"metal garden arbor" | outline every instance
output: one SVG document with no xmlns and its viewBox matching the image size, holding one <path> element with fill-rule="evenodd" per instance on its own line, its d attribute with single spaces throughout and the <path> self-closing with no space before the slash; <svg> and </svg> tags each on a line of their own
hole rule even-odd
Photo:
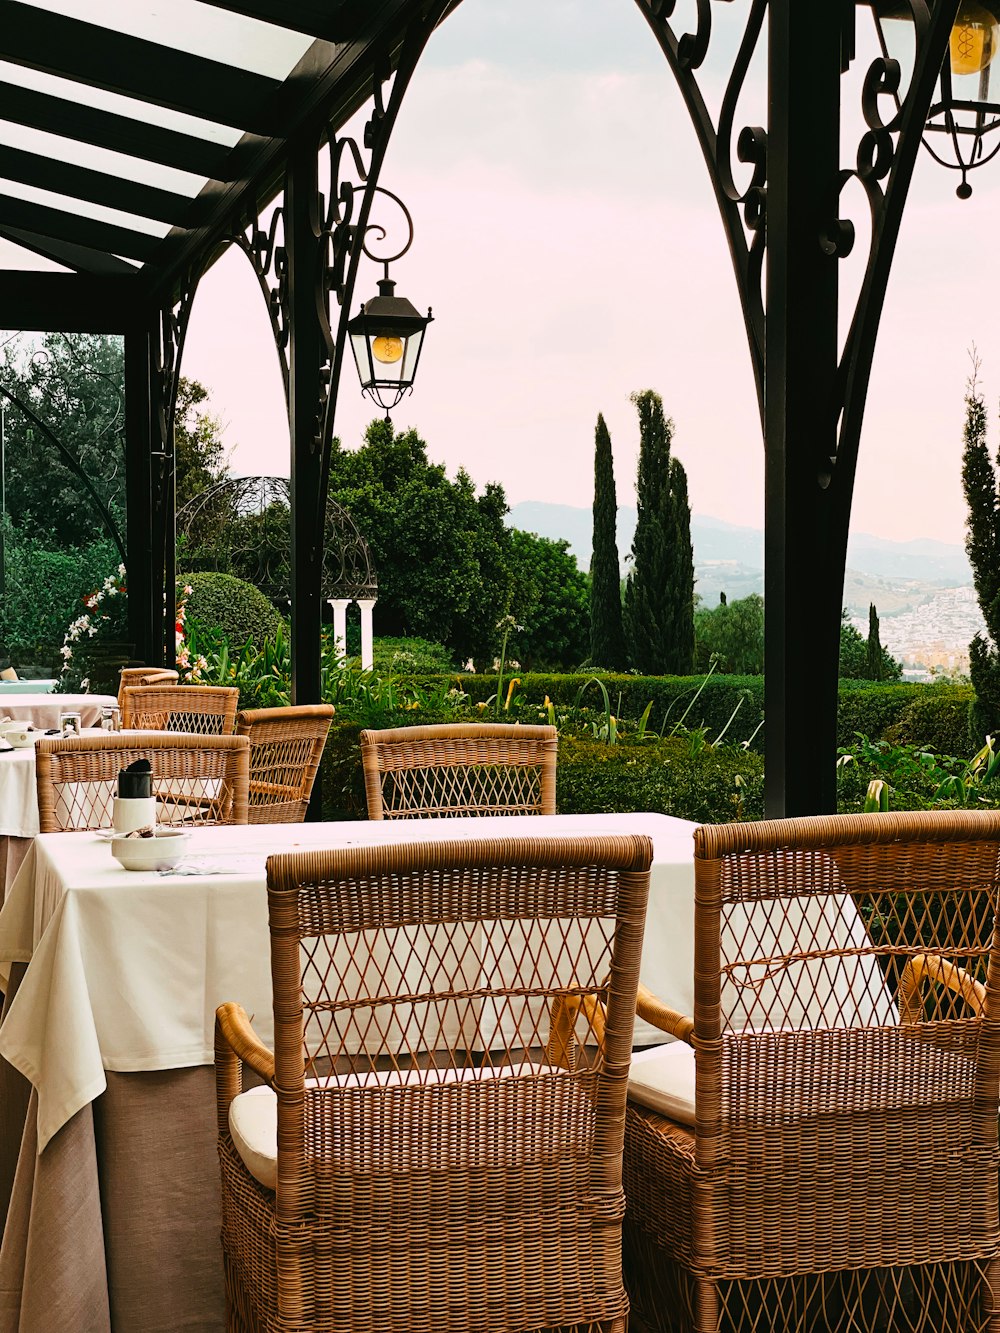
<svg viewBox="0 0 1000 1333">
<path fill-rule="evenodd" d="M 0 272 L 0 304 L 8 328 L 121 331 L 126 344 L 129 513 L 150 515 L 149 524 L 130 523 L 128 557 L 134 637 L 147 661 L 162 662 L 172 649 L 174 547 L 173 418 L 185 332 L 199 278 L 227 244 L 240 246 L 253 266 L 266 301 L 287 391 L 291 454 L 293 694 L 300 703 L 318 699 L 324 525 L 335 413 L 360 261 L 375 222 L 384 156 L 407 87 L 431 32 L 459 3 L 451 0 L 201 0 L 205 7 L 304 41 L 285 78 L 268 77 L 175 48 L 10 0 L 2 0 L 0 50 L 7 61 L 134 100 L 135 112 L 98 109 L 85 98 L 0 81 L 6 119 L 200 176 L 205 184 L 196 197 L 11 147 L 0 147 L 0 173 L 12 179 L 170 225 L 160 235 L 0 193 L 0 234 L 74 270 L 69 274 Z M 687 31 L 674 21 L 675 0 L 634 0 L 677 79 L 709 169 L 739 286 L 765 438 L 767 809 L 772 816 L 833 810 L 839 630 L 847 538 L 860 432 L 876 334 L 908 187 L 929 115 L 981 162 L 996 111 L 962 105 L 942 71 L 960 0 L 876 0 L 883 18 L 904 18 L 913 29 L 909 77 L 884 46 L 863 79 L 863 130 L 849 161 L 841 161 L 842 78 L 855 58 L 856 23 L 872 21 L 869 7 L 841 0 L 687 0 Z M 856 242 L 840 196 L 849 181 L 859 183 L 872 221 L 865 273 L 843 351 L 838 353 L 839 264 Z M 743 15 L 744 33 L 732 60 L 720 112 L 712 118 L 698 80 L 720 12 Z M 757 42 L 767 43 L 767 126 L 736 124 L 738 101 Z M 144 119 L 144 104 L 171 108 L 238 131 L 225 142 Z M 341 126 L 367 101 L 372 108 L 361 144 L 341 135 Z M 279 206 L 266 230 L 259 219 L 277 191 Z M 974 15 L 975 40 L 994 40 Z M 973 120 L 964 140 L 956 128 L 962 115 Z M 320 153 L 327 156 L 329 182 L 321 184 Z M 740 162 L 750 182 L 735 185 Z"/>
</svg>

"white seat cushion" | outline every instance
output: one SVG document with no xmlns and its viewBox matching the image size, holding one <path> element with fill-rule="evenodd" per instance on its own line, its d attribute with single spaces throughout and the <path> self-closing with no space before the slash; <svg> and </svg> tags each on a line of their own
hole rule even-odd
<svg viewBox="0 0 1000 1333">
<path fill-rule="evenodd" d="M 629 1074 L 628 1097 L 643 1106 L 682 1124 L 695 1126 L 695 1050 L 685 1042 L 678 1040 L 633 1055 Z"/>
<path fill-rule="evenodd" d="M 550 1123 L 570 1125 L 560 1151 L 587 1152 L 591 1147 L 590 1104 L 575 1078 L 563 1069 L 552 1066 L 524 1063 L 496 1068 L 433 1069 L 375 1072 L 306 1080 L 306 1089 L 401 1088 L 405 1086 L 438 1086 L 445 1090 L 473 1081 L 486 1086 L 478 1109 L 490 1120 L 491 1132 L 483 1137 L 483 1151 L 489 1153 L 492 1165 L 521 1156 L 521 1135 L 518 1122 L 523 1116 L 543 1115 Z M 230 1104 L 228 1120 L 233 1144 L 251 1175 L 268 1189 L 276 1189 L 277 1165 L 277 1099 L 272 1089 L 260 1085 L 236 1096 Z M 396 1144 L 398 1164 L 447 1167 L 450 1145 L 464 1139 L 469 1104 L 449 1097 L 436 1108 L 439 1115 L 434 1136 L 421 1135 L 412 1145 Z M 330 1148 L 335 1155 L 340 1141 L 346 1153 L 355 1154 L 358 1137 L 346 1123 L 340 1134 L 331 1137 Z M 514 1096 L 489 1096 L 489 1084 L 497 1090 L 497 1080 L 519 1079 Z M 555 1078 L 526 1078 L 526 1076 L 551 1075 Z M 353 1117 L 350 1107 L 345 1112 L 349 1122 Z"/>
</svg>

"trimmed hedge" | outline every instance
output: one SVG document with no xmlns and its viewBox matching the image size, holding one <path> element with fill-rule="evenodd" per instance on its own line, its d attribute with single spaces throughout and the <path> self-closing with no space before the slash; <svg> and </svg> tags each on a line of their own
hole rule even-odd
<svg viewBox="0 0 1000 1333">
<path fill-rule="evenodd" d="M 728 747 L 696 750 L 687 739 L 627 743 L 611 746 L 581 738 L 560 736 L 556 807 L 560 813 L 600 813 L 651 810 L 701 822 L 722 823 L 744 818 L 755 819 L 763 817 L 763 760 L 754 753 Z M 367 817 L 359 743 L 360 732 L 366 724 L 384 728 L 452 720 L 422 712 L 407 711 L 381 715 L 375 724 L 335 717 L 323 757 L 322 780 L 323 818 L 327 820 L 361 819 Z"/>
<path fill-rule="evenodd" d="M 187 585 L 193 589 L 187 600 L 186 614 L 189 619 L 208 628 L 219 630 L 224 634 L 234 652 L 238 652 L 251 640 L 259 649 L 267 640 L 273 640 L 284 622 L 269 600 L 253 585 L 228 574 L 209 572 L 199 572 L 178 576 L 178 590 Z"/>
</svg>

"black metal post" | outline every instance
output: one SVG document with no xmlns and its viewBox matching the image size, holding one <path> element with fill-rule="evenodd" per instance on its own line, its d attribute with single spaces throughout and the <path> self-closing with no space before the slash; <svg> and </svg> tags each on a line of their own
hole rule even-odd
<svg viewBox="0 0 1000 1333">
<path fill-rule="evenodd" d="M 846 530 L 839 530 L 832 513 L 831 460 L 837 451 L 837 361 L 838 259 L 823 251 L 820 237 L 838 214 L 838 192 L 842 5 L 803 5 L 800 0 L 772 0 L 769 21 L 769 91 L 765 372 L 765 600 L 767 611 L 765 679 L 767 754 L 765 804 L 768 817 L 834 811 L 836 804 L 835 756 L 838 694 L 839 625 L 846 554 Z"/>
<path fill-rule="evenodd" d="M 151 331 L 147 328 L 132 328 L 124 334 L 125 371 L 127 566 L 129 633 L 138 659 L 154 665 L 162 659 L 156 654 L 154 630 L 158 592 L 154 579 L 152 524 L 147 519 L 152 512 L 151 453 Z"/>
<path fill-rule="evenodd" d="M 324 291 L 323 249 L 316 224 L 319 140 L 304 136 L 290 152 L 285 183 L 284 211 L 287 260 L 289 327 L 289 417 L 291 452 L 291 621 L 292 695 L 293 703 L 315 703 L 321 700 L 321 590 L 324 506 L 317 502 L 322 481 L 321 370 L 326 355 L 317 307 Z"/>
</svg>

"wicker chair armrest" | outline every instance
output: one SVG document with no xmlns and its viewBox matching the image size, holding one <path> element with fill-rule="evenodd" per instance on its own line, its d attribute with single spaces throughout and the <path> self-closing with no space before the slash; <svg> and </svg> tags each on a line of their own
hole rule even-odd
<svg viewBox="0 0 1000 1333">
<path fill-rule="evenodd" d="M 960 966 L 938 955 L 918 954 L 907 960 L 900 977 L 899 990 L 899 1014 L 901 1023 L 922 1022 L 924 1017 L 923 1005 L 920 995 L 921 983 L 925 980 L 936 980 L 963 998 L 977 1017 L 986 1014 L 986 988 Z"/>
<path fill-rule="evenodd" d="M 684 1042 L 693 1045 L 694 1020 L 668 1006 L 647 988 L 640 983 L 638 989 L 636 1007 L 637 1017 Z"/>
<path fill-rule="evenodd" d="M 245 1010 L 238 1003 L 230 1002 L 218 1007 L 216 1012 L 215 1043 L 216 1086 L 218 1125 L 220 1132 L 227 1131 L 229 1108 L 232 1101 L 242 1090 L 242 1067 L 245 1063 L 266 1083 L 273 1084 L 275 1069 L 274 1055 L 258 1037 Z"/>
<path fill-rule="evenodd" d="M 550 1028 L 550 1036 L 546 1048 L 546 1058 L 554 1065 L 569 1069 L 574 1067 L 576 1046 L 575 1033 L 576 1022 L 581 1012 L 586 1017 L 598 1047 L 603 1047 L 606 1018 L 604 1006 L 595 994 L 578 996 L 560 996 L 553 1001 Z M 636 1006 L 636 1017 L 691 1045 L 694 1028 L 693 1020 L 668 1006 L 640 983 L 638 987 Z"/>
</svg>

